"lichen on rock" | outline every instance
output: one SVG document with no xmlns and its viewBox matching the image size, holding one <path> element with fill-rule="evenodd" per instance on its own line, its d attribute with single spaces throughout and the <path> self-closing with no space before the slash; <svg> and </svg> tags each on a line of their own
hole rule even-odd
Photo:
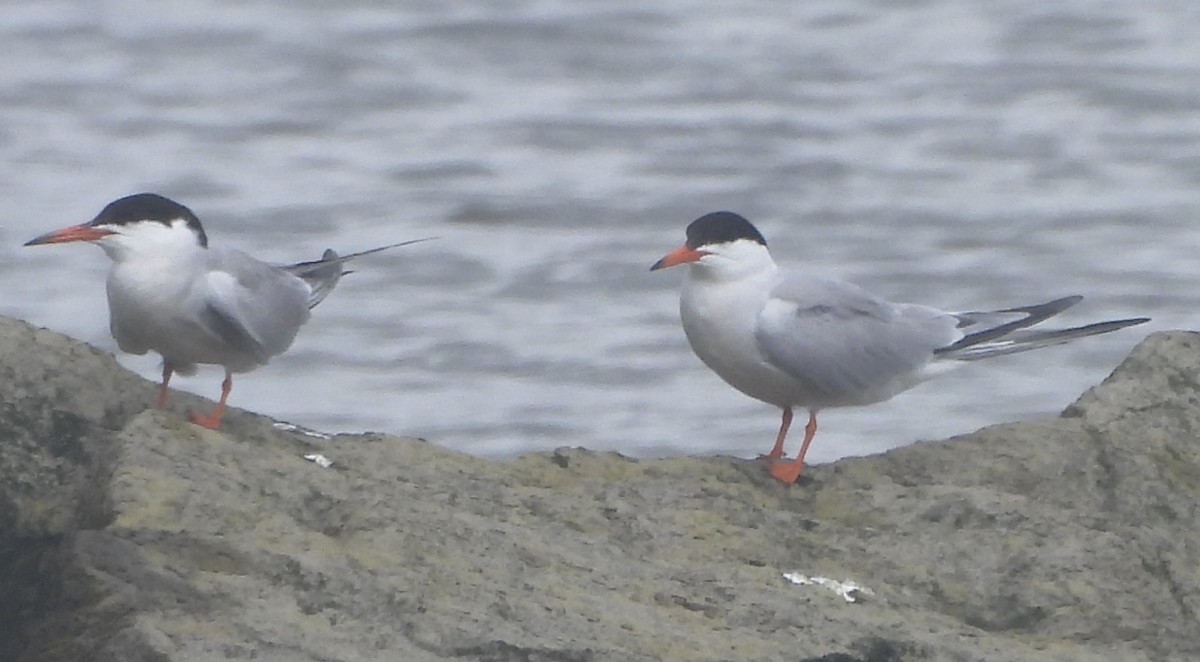
<svg viewBox="0 0 1200 662">
<path fill-rule="evenodd" d="M 109 356 L 53 333 L 0 318 L 0 436 L 0 659 L 28 662 L 223 660 L 546 660 L 1129 660 L 1200 659 L 1200 443 L 1200 335 L 1180 332 L 1152 335 L 1108 378 L 1057 418 L 1000 425 L 945 441 L 919 443 L 883 454 L 810 467 L 798 486 L 784 487 L 766 477 L 759 462 L 722 457 L 649 460 L 564 448 L 503 461 L 475 458 L 408 437 L 345 434 L 327 440 L 277 429 L 265 418 L 233 410 L 219 433 L 189 425 L 178 412 L 150 410 L 156 386 L 120 368 Z M 873 592 L 854 604 L 821 585 L 796 585 L 783 578 L 789 572 L 851 580 Z M 327 470 L 303 457 L 316 452 L 335 461 Z M 201 400 L 180 395 L 179 407 L 202 408 Z"/>
</svg>

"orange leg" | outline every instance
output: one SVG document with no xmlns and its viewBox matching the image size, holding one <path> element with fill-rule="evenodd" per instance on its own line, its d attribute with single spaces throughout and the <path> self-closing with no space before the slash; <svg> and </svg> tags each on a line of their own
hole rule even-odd
<svg viewBox="0 0 1200 662">
<path fill-rule="evenodd" d="M 158 397 L 156 403 L 156 408 L 161 409 L 165 407 L 168 395 L 168 385 L 173 372 L 173 368 L 170 363 L 164 360 L 163 364 L 162 381 Z"/>
<path fill-rule="evenodd" d="M 798 455 L 794 460 L 786 461 L 778 461 L 772 464 L 768 470 L 772 477 L 787 484 L 792 484 L 797 480 L 804 467 L 804 459 L 810 444 L 817 430 L 816 412 L 810 411 L 809 419 L 805 429 L 805 437 Z"/>
<path fill-rule="evenodd" d="M 213 430 L 217 429 L 226 406 L 226 401 L 232 387 L 232 376 L 230 371 L 226 369 L 225 378 L 222 383 L 221 394 L 220 398 L 216 406 L 211 413 L 207 415 L 203 415 L 192 412 L 189 416 L 191 422 L 196 424 Z"/>
<path fill-rule="evenodd" d="M 778 432 L 776 440 L 773 448 L 768 454 L 760 456 L 760 459 L 766 459 L 774 461 L 783 458 L 783 445 L 791 424 L 793 417 L 793 410 L 789 407 L 783 409 L 781 426 Z"/>
</svg>

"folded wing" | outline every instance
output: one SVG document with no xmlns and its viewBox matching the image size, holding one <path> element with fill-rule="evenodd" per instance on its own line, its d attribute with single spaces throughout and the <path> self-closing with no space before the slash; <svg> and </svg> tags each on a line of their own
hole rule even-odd
<svg viewBox="0 0 1200 662">
<path fill-rule="evenodd" d="M 934 351 L 955 341 L 963 335 L 957 328 L 957 319 L 950 314 L 928 307 L 890 303 L 848 283 L 811 277 L 785 281 L 775 288 L 759 316 L 756 337 L 761 353 L 773 364 L 804 385 L 815 395 L 832 404 L 866 403 L 887 397 L 919 380 L 922 369 L 934 358 Z"/>
</svg>

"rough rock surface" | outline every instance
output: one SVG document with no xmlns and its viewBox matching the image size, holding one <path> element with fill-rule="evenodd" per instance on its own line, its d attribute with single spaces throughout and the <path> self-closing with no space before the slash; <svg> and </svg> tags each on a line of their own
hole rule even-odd
<svg viewBox="0 0 1200 662">
<path fill-rule="evenodd" d="M 276 430 L 270 420 L 234 410 L 220 433 L 188 425 L 178 411 L 207 404 L 177 393 L 178 412 L 146 410 L 156 386 L 120 368 L 109 356 L 53 333 L 0 318 L 0 660 L 60 662 L 491 660 L 499 661 L 758 660 L 890 661 L 913 660 L 1200 660 L 1200 334 L 1156 334 L 1141 344 L 1112 376 L 1055 419 L 1001 425 L 947 441 L 920 443 L 879 456 L 811 467 L 798 485 L 787 489 L 768 480 L 758 462 L 720 457 L 642 461 L 568 448 L 501 462 L 470 457 L 419 440 L 375 435 L 317 438 Z M 851 604 L 825 586 L 791 584 L 782 575 L 791 571 L 855 581 L 873 592 Z M 325 470 L 301 456 L 320 451 L 336 463 Z"/>
</svg>

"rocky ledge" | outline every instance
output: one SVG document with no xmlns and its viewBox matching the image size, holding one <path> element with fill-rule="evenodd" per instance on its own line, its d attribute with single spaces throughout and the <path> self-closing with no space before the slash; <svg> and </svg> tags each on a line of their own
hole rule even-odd
<svg viewBox="0 0 1200 662">
<path fill-rule="evenodd" d="M 757 462 L 723 457 L 640 460 L 568 448 L 499 462 L 470 457 L 415 439 L 377 435 L 318 438 L 277 429 L 269 419 L 234 410 L 219 433 L 189 425 L 179 413 L 147 410 L 156 386 L 122 369 L 106 354 L 51 332 L 3 318 L 0 334 L 0 659 L 26 662 L 240 660 L 301 662 L 463 660 L 561 661 L 700 660 L 1200 660 L 1200 334 L 1181 332 L 1152 335 L 1107 379 L 1054 419 L 1000 425 L 947 441 L 919 443 L 881 455 L 812 467 L 791 489 L 770 482 Z M 316 452 L 334 460 L 328 469 L 303 457 Z M 181 394 L 175 401 L 193 408 L 208 404 Z"/>
</svg>

